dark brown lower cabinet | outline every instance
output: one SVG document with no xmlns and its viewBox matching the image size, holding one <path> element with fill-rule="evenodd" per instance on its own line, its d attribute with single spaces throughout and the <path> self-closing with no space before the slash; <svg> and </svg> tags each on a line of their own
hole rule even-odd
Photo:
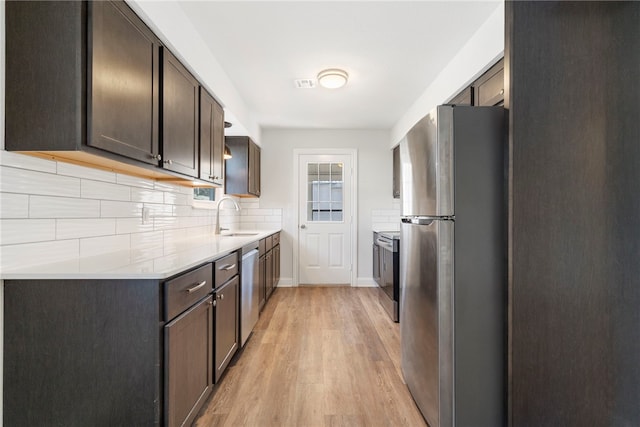
<svg viewBox="0 0 640 427">
<path fill-rule="evenodd" d="M 3 422 L 4 426 L 156 426 L 162 423 L 162 323 L 161 284 L 156 280 L 5 280 L 4 285 L 4 345 Z"/>
<path fill-rule="evenodd" d="M 265 278 L 266 264 L 265 255 L 259 256 L 259 302 L 260 310 L 262 310 L 265 304 L 266 300 L 266 285 Z"/>
<path fill-rule="evenodd" d="M 279 244 L 275 246 L 274 246 L 272 250 L 273 254 L 273 277 L 272 290 L 276 287 L 279 281 L 280 277 L 280 246 Z"/>
<path fill-rule="evenodd" d="M 268 300 L 273 290 L 273 251 L 269 250 L 265 256 L 265 279 L 266 299 Z"/>
<path fill-rule="evenodd" d="M 211 392 L 213 383 L 212 369 L 213 365 L 212 357 L 213 341 L 213 298 L 209 296 L 165 326 L 165 387 L 166 425 L 170 427 L 175 426 L 190 425 L 196 416 L 201 405 Z"/>
<path fill-rule="evenodd" d="M 238 314 L 239 292 L 239 278 L 237 275 L 222 286 L 214 291 L 215 305 L 215 339 L 214 382 L 218 382 L 229 363 L 239 347 L 239 318 Z"/>
</svg>

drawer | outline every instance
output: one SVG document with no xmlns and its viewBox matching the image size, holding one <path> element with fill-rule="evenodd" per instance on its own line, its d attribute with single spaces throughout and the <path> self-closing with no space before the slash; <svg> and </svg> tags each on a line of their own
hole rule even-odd
<svg viewBox="0 0 640 427">
<path fill-rule="evenodd" d="M 266 253 L 266 238 L 259 240 L 259 255 L 262 256 Z"/>
<path fill-rule="evenodd" d="M 164 285 L 165 293 L 165 303 L 166 307 L 165 314 L 165 320 L 170 320 L 191 306 L 213 290 L 213 272 L 211 263 L 167 281 Z"/>
<path fill-rule="evenodd" d="M 279 244 L 280 244 L 280 234 L 279 232 L 272 235 L 272 246 L 274 247 Z"/>
<path fill-rule="evenodd" d="M 269 236 L 265 239 L 266 241 L 266 248 L 265 248 L 267 252 L 271 250 L 273 246 L 273 236 Z"/>
<path fill-rule="evenodd" d="M 227 281 L 234 276 L 238 274 L 238 258 L 237 252 L 228 255 L 215 261 L 214 260 L 215 280 L 214 289 L 222 285 Z"/>
</svg>

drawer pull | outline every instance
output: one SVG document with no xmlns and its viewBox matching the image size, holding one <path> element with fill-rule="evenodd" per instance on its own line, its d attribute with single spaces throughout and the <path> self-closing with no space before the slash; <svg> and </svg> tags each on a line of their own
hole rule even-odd
<svg viewBox="0 0 640 427">
<path fill-rule="evenodd" d="M 220 267 L 219 270 L 223 270 L 228 271 L 234 269 L 236 266 L 235 262 L 234 264 L 228 264 Z"/>
<path fill-rule="evenodd" d="M 186 290 L 187 293 L 191 293 L 205 286 L 207 282 L 206 280 L 199 283 L 195 286 Z"/>
</svg>

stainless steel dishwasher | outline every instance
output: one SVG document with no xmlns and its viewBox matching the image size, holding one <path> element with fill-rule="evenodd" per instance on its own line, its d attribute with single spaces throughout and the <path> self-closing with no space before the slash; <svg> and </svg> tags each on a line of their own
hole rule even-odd
<svg viewBox="0 0 640 427">
<path fill-rule="evenodd" d="M 242 248 L 241 272 L 240 309 L 240 326 L 241 346 L 244 346 L 252 331 L 259 317 L 259 276 L 258 263 L 259 255 L 257 241 Z"/>
</svg>

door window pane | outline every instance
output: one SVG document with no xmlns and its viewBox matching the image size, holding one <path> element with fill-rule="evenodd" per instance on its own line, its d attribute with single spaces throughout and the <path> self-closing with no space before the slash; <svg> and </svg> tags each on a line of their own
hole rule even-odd
<svg viewBox="0 0 640 427">
<path fill-rule="evenodd" d="M 318 221 L 343 222 L 343 163 L 308 163 L 307 167 L 308 173 L 307 185 L 308 189 L 307 216 L 307 221 Z"/>
</svg>

